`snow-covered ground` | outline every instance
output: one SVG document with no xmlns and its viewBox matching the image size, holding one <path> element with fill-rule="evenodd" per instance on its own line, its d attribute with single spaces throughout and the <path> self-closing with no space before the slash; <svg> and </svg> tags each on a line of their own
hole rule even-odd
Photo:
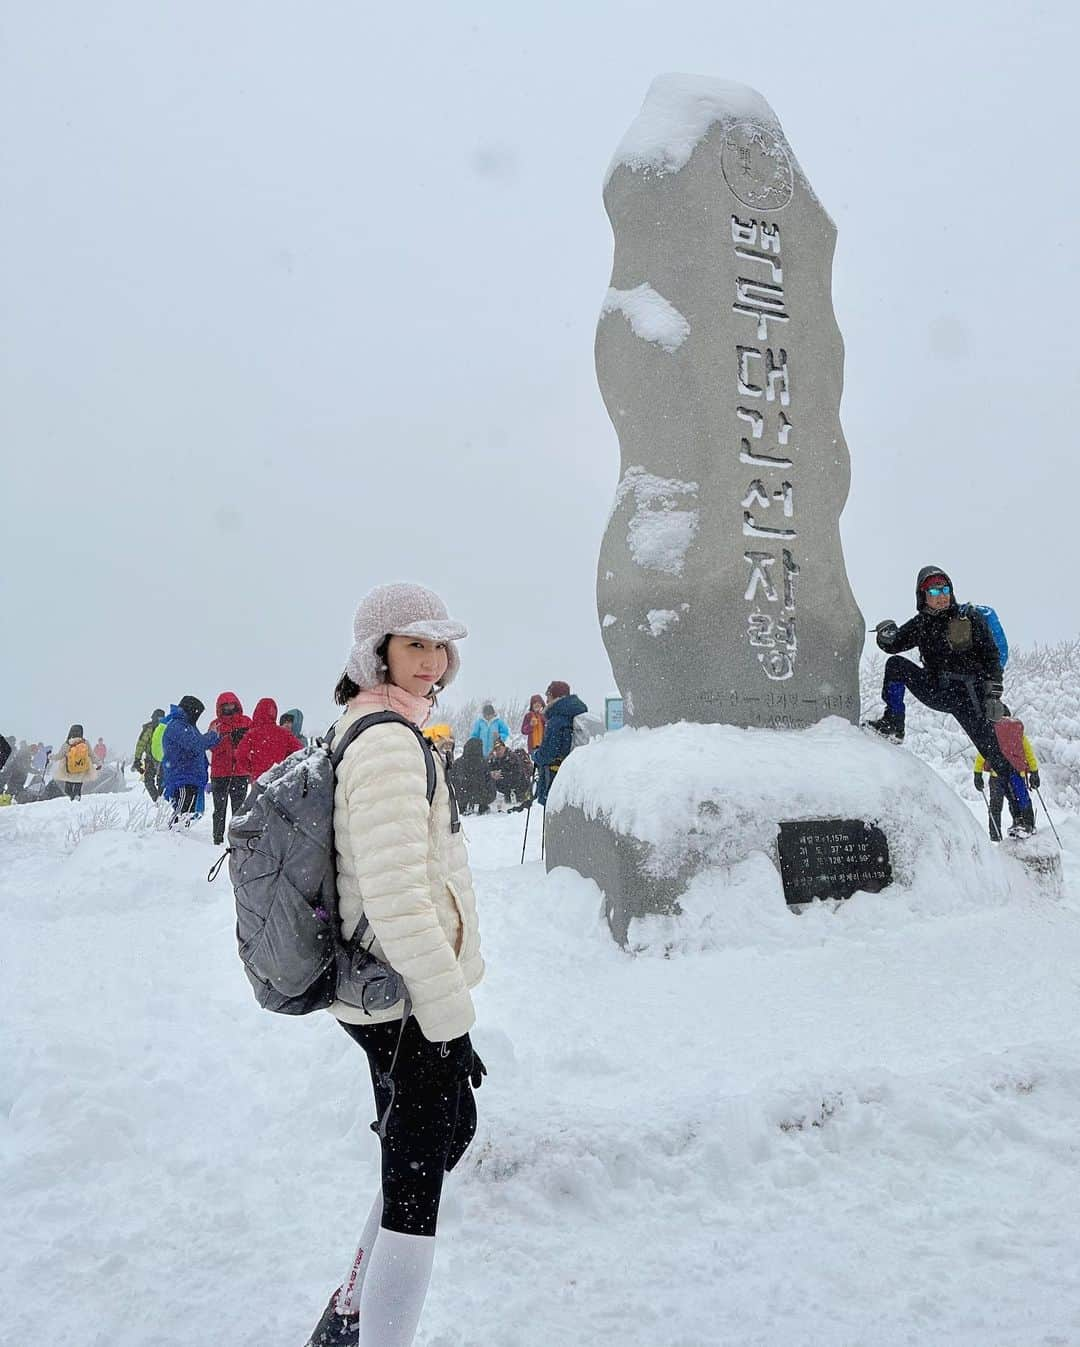
<svg viewBox="0 0 1080 1347">
<path fill-rule="evenodd" d="M 467 820 L 488 968 L 474 1038 L 491 1072 L 479 1096 L 480 1133 L 446 1191 L 435 1274 L 418 1341 L 426 1347 L 901 1347 L 1057 1347 L 1080 1343 L 1080 972 L 1080 816 L 1057 818 L 1066 848 L 1066 896 L 1057 902 L 1021 885 L 1009 899 L 919 914 L 884 893 L 769 923 L 768 937 L 666 958 L 621 953 L 600 920 L 598 891 L 569 872 L 543 875 L 534 821 L 528 864 L 520 867 L 521 815 Z M 135 792 L 102 818 L 92 800 L 0 809 L 0 1142 L 0 1342 L 6 1347 L 298 1347 L 346 1267 L 378 1177 L 369 1088 L 363 1056 L 326 1015 L 293 1022 L 258 1010 L 236 959 L 230 885 L 204 880 L 214 855 L 205 821 L 184 838 L 125 823 Z M 97 818 L 112 826 L 75 833 L 72 820 Z"/>
</svg>

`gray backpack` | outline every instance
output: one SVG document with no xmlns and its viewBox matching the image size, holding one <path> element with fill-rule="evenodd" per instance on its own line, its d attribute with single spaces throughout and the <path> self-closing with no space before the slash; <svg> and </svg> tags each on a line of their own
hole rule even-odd
<svg viewBox="0 0 1080 1347">
<path fill-rule="evenodd" d="M 337 905 L 333 824 L 335 774 L 345 752 L 359 735 L 375 724 L 401 723 L 415 734 L 424 749 L 429 807 L 434 799 L 437 776 L 430 743 L 413 724 L 390 710 L 365 716 L 352 723 L 337 746 L 328 741 L 295 753 L 254 782 L 242 814 L 235 817 L 229 829 L 229 848 L 207 877 L 213 880 L 227 856 L 235 897 L 239 954 L 260 1006 L 278 1013 L 299 1015 L 326 1008 L 336 999 L 369 1013 L 386 1010 L 404 1000 L 403 1024 L 412 1009 L 402 975 L 370 952 L 369 923 L 364 915 L 348 943 L 341 939 Z M 457 822 L 451 791 L 452 826 Z"/>
</svg>

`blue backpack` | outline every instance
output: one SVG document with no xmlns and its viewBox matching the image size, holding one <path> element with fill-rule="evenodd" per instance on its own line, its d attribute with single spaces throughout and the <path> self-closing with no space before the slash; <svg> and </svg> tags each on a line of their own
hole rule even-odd
<svg viewBox="0 0 1080 1347">
<path fill-rule="evenodd" d="M 998 650 L 1001 664 L 1003 671 L 1007 663 L 1009 651 L 1007 638 L 1000 620 L 994 608 L 986 605 L 965 604 L 960 607 L 961 614 L 965 615 L 972 611 L 981 615 L 987 624 Z"/>
</svg>

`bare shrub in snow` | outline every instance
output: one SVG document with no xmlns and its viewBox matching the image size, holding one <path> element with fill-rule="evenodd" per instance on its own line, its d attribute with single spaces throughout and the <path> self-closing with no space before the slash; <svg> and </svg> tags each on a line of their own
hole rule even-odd
<svg viewBox="0 0 1080 1347">
<path fill-rule="evenodd" d="M 98 832 L 116 830 L 122 827 L 122 817 L 120 809 L 115 803 L 102 801 L 89 803 L 78 810 L 67 830 L 65 841 L 68 849 L 72 850 L 88 836 Z"/>
<path fill-rule="evenodd" d="M 70 851 L 89 835 L 105 831 L 125 831 L 133 834 L 166 830 L 172 814 L 172 807 L 163 800 L 153 802 L 147 798 L 125 809 L 119 802 L 108 800 L 91 800 L 81 807 L 66 831 L 65 844 Z"/>
</svg>

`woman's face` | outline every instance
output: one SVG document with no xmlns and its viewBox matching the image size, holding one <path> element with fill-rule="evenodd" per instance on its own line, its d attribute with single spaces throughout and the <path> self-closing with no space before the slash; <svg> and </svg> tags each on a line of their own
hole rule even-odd
<svg viewBox="0 0 1080 1347">
<path fill-rule="evenodd" d="M 430 641 L 415 637 L 392 635 L 389 640 L 387 651 L 388 680 L 404 690 L 415 695 L 427 696 L 431 693 L 433 685 L 441 679 L 448 667 L 448 654 L 445 643 Z"/>
</svg>

